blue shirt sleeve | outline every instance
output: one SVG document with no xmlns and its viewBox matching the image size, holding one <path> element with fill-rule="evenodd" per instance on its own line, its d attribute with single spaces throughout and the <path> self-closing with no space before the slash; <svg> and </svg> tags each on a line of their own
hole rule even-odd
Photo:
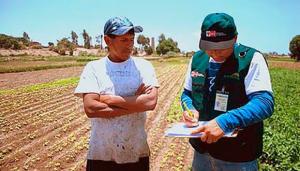
<svg viewBox="0 0 300 171">
<path fill-rule="evenodd" d="M 181 102 L 182 110 L 185 111 L 186 109 L 184 107 L 183 103 L 187 103 L 186 104 L 190 111 L 191 110 L 195 110 L 195 108 L 192 103 L 191 93 L 192 92 L 186 89 L 184 89 L 181 96 Z"/>
<path fill-rule="evenodd" d="M 255 92 L 248 95 L 249 101 L 247 104 L 239 108 L 231 110 L 223 114 L 216 117 L 216 121 L 221 128 L 225 133 L 233 131 L 236 128 L 242 128 L 258 122 L 271 116 L 274 110 L 274 98 L 272 93 L 267 91 L 258 91 L 260 92 Z"/>
</svg>

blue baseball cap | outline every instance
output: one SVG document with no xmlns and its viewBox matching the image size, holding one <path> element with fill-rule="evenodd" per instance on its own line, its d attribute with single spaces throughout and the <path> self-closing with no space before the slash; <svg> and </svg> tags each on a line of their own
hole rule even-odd
<svg viewBox="0 0 300 171">
<path fill-rule="evenodd" d="M 134 26 L 130 20 L 128 18 L 124 17 L 115 17 L 110 19 L 105 23 L 104 30 L 104 35 L 123 35 L 125 34 L 132 29 L 133 29 L 135 33 L 139 33 L 143 31 L 143 28 L 140 26 Z"/>
</svg>

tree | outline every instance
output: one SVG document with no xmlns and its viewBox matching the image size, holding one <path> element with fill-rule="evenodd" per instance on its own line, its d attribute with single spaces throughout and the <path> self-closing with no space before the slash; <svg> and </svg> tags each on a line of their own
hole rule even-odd
<svg viewBox="0 0 300 171">
<path fill-rule="evenodd" d="M 159 37 L 158 41 L 159 41 L 160 44 L 161 42 L 166 40 L 164 33 L 163 35 L 162 33 Z"/>
<path fill-rule="evenodd" d="M 166 39 L 164 35 L 165 34 L 161 34 L 159 37 L 159 43 L 157 47 L 156 48 L 157 53 L 160 55 L 162 54 L 163 55 L 167 54 L 169 52 L 173 52 L 177 53 L 181 51 L 180 50 L 177 46 L 178 46 L 178 43 L 171 38 Z"/>
<path fill-rule="evenodd" d="M 148 49 L 149 45 L 150 47 L 150 38 L 146 37 L 145 36 L 141 34 L 141 35 L 138 36 L 137 41 L 138 44 L 141 45 L 141 49 L 140 47 L 141 50 L 145 50 L 146 45 Z"/>
<path fill-rule="evenodd" d="M 23 38 L 27 41 L 28 41 L 29 43 L 30 39 L 29 35 L 25 32 L 23 32 Z"/>
<path fill-rule="evenodd" d="M 77 46 L 78 46 L 78 34 L 77 36 L 76 32 L 72 31 L 71 34 L 72 43 Z"/>
<path fill-rule="evenodd" d="M 102 33 L 101 35 L 96 36 L 95 39 L 96 37 L 96 41 L 100 46 L 101 51 L 103 48 L 102 42 L 103 38 L 103 37 Z"/>
<path fill-rule="evenodd" d="M 138 51 L 137 47 L 133 47 L 132 55 L 133 54 L 135 57 L 138 53 Z"/>
<path fill-rule="evenodd" d="M 300 35 L 296 35 L 291 41 L 289 45 L 289 49 L 291 53 L 291 57 L 295 59 L 296 59 L 297 62 L 300 61 Z"/>
<path fill-rule="evenodd" d="M 14 37 L 3 34 L 0 34 L 0 48 L 11 49 L 17 50 L 22 49 L 24 49 L 26 45 L 27 47 L 29 44 L 29 43 L 25 38 L 21 37 Z"/>
<path fill-rule="evenodd" d="M 141 34 L 140 34 L 137 39 L 137 43 L 141 45 L 142 45 L 143 48 L 145 45 L 149 45 L 150 41 L 150 39 Z"/>
<path fill-rule="evenodd" d="M 143 50 L 148 54 L 146 55 L 151 55 L 153 52 L 153 50 L 151 46 L 150 45 L 150 38 L 146 37 L 145 36 L 141 34 L 141 35 L 138 36 L 137 41 L 137 43 L 142 47 L 139 49 Z"/>
<path fill-rule="evenodd" d="M 90 38 L 91 38 L 88 33 L 87 33 L 85 29 L 84 29 L 82 34 L 84 41 L 84 48 L 90 49 L 91 45 L 91 43 L 90 40 L 91 42 Z"/>
<path fill-rule="evenodd" d="M 68 40 L 67 38 L 64 38 L 62 39 L 57 42 L 57 46 L 54 49 L 54 51 L 60 54 L 61 55 L 65 55 L 67 50 L 68 52 L 69 50 L 69 53 L 72 57 L 73 53 L 73 52 L 76 48 L 76 45 Z"/>
<path fill-rule="evenodd" d="M 53 42 L 48 42 L 48 46 L 50 47 L 55 45 L 54 44 Z"/>
<path fill-rule="evenodd" d="M 147 55 L 151 55 L 153 52 L 153 50 L 151 46 L 147 46 L 147 44 L 144 48 L 144 49 L 147 54 Z"/>
</svg>

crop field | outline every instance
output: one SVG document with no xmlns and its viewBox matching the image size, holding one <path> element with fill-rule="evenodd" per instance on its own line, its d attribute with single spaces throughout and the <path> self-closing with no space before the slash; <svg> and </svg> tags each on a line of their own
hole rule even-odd
<svg viewBox="0 0 300 171">
<path fill-rule="evenodd" d="M 73 67 L 14 73 L 0 73 L 0 171 L 13 170 L 85 170 L 90 128 L 90 123 L 83 110 L 82 100 L 74 96 L 73 93 L 78 81 L 83 66 L 71 66 Z M 270 69 L 276 106 L 274 115 L 265 121 L 264 148 L 264 153 L 260 160 L 260 170 L 300 170 L 300 138 L 300 92 L 300 68 L 298 63 L 286 61 L 282 65 L 277 62 L 270 62 Z M 148 141 L 151 151 L 150 162 L 151 170 L 155 171 L 160 170 L 173 171 L 190 170 L 193 155 L 193 151 L 186 138 L 170 138 L 164 136 L 164 131 L 173 123 L 181 120 L 181 111 L 179 97 L 182 89 L 188 62 L 188 58 L 173 58 L 165 60 L 156 60 L 152 62 L 156 70 L 156 74 L 160 84 L 158 102 L 155 110 L 147 112 L 146 130 L 148 134 Z"/>
<path fill-rule="evenodd" d="M 15 56 L 1 57 L 0 55 L 0 73 L 9 73 L 18 72 L 33 71 L 49 69 L 58 68 L 62 68 L 79 66 L 83 66 L 89 61 L 97 59 L 99 57 L 77 57 L 67 56 L 51 57 L 53 56 L 48 57 L 40 56 Z"/>
</svg>

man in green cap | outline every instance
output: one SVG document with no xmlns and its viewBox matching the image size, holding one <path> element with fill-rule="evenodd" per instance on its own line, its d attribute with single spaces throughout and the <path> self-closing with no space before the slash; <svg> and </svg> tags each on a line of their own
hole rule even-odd
<svg viewBox="0 0 300 171">
<path fill-rule="evenodd" d="M 233 19 L 230 15 L 223 13 L 214 13 L 206 16 L 202 24 L 201 31 L 201 37 L 199 45 L 200 50 L 194 54 L 190 62 L 187 73 L 183 92 L 181 98 L 182 103 L 186 104 L 183 108 L 183 119 L 187 126 L 194 126 L 196 121 L 208 121 L 205 125 L 199 127 L 192 133 L 202 133 L 201 138 L 191 138 L 190 142 L 195 150 L 193 162 L 192 166 L 193 170 L 258 170 L 257 158 L 262 154 L 263 138 L 263 120 L 271 116 L 274 109 L 274 101 L 269 72 L 266 61 L 260 52 L 255 49 L 236 43 L 238 33 Z M 233 137 L 223 137 L 223 135 L 236 130 L 237 135 Z M 187 110 L 193 111 L 194 117 L 189 116 Z"/>
</svg>

